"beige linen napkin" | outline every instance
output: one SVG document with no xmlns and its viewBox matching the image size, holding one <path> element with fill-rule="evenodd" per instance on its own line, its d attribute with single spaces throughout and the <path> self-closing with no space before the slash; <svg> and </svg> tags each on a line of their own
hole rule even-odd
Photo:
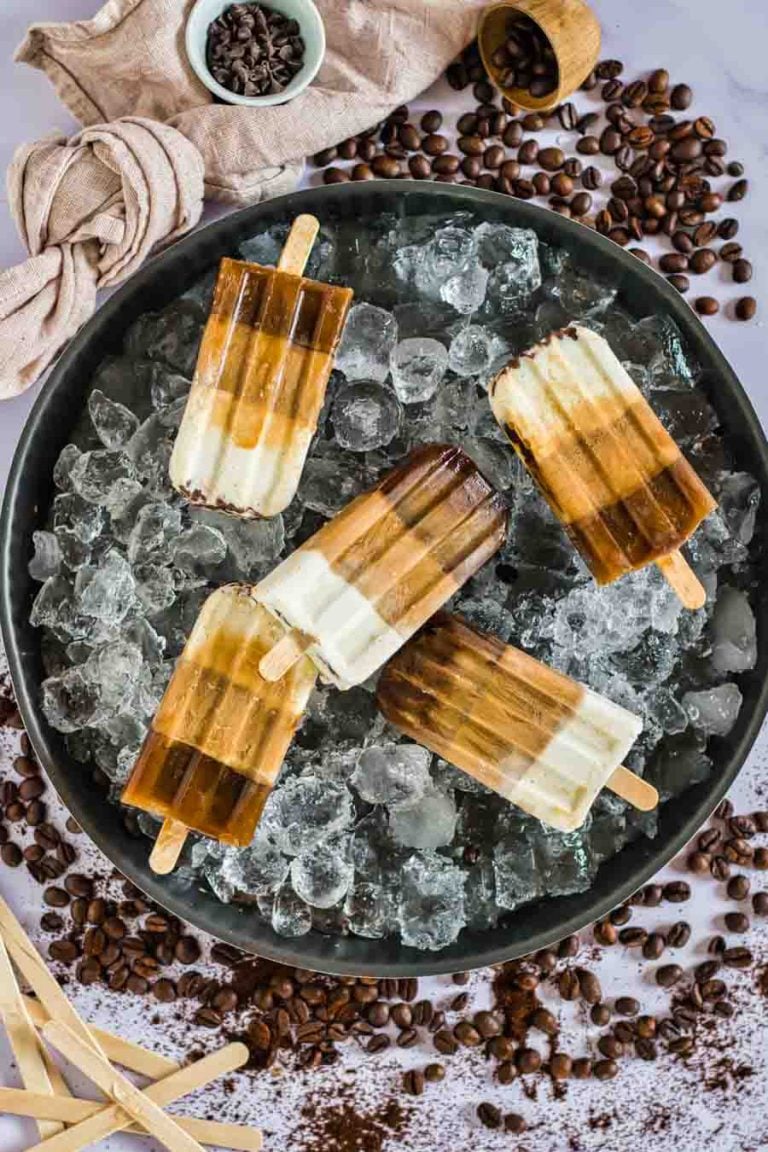
<svg viewBox="0 0 768 1152">
<path fill-rule="evenodd" d="M 250 203 L 291 190 L 299 178 L 304 157 L 367 128 L 428 87 L 474 35 L 479 0 L 316 0 L 326 27 L 327 53 L 319 74 L 307 90 L 287 105 L 263 109 L 217 104 L 192 72 L 184 51 L 184 24 L 193 0 L 110 0 L 90 21 L 32 26 L 15 57 L 45 71 L 65 104 L 87 128 L 71 141 L 44 141 L 19 150 L 8 175 L 10 207 L 33 259 L 0 274 L 0 397 L 13 395 L 31 384 L 94 309 L 96 289 L 129 277 L 151 250 L 192 228 L 199 218 L 203 195 L 235 204 Z"/>
</svg>

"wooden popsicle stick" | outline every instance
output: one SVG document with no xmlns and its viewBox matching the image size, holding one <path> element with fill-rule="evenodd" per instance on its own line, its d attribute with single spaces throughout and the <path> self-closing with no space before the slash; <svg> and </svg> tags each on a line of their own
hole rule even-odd
<svg viewBox="0 0 768 1152">
<path fill-rule="evenodd" d="M 63 1022 L 77 1034 L 82 1041 L 103 1057 L 98 1042 L 80 1017 L 51 973 L 6 902 L 0 896 L 0 930 L 14 964 L 35 993 L 49 1017 Z"/>
<path fill-rule="evenodd" d="M 150 867 L 157 875 L 166 875 L 172 872 L 176 866 L 188 834 L 187 826 L 171 817 L 167 817 L 160 830 L 149 858 Z"/>
<path fill-rule="evenodd" d="M 301 276 L 303 272 L 319 230 L 319 222 L 316 217 L 309 214 L 301 214 L 294 220 L 278 261 L 277 270 Z"/>
<path fill-rule="evenodd" d="M 201 1145 L 184 1131 L 176 1121 L 149 1095 L 142 1092 L 70 1028 L 57 1020 L 50 1020 L 42 1029 L 43 1037 L 68 1059 L 118 1106 L 120 1128 L 130 1124 L 129 1117 L 161 1142 L 171 1152 L 201 1152 Z M 57 1145 L 48 1144 L 49 1152 L 54 1147 L 72 1152 L 84 1146 L 80 1142 L 67 1143 L 63 1138 L 76 1132 L 75 1128 L 57 1136 Z M 197 1064 L 192 1064 L 173 1075 L 184 1083 L 197 1083 Z M 214 1056 L 221 1057 L 221 1051 Z"/>
<path fill-rule="evenodd" d="M 54 1089 L 37 1035 L 22 998 L 4 941 L 0 936 L 0 1012 L 14 1057 L 23 1083 L 30 1090 L 52 1096 Z M 39 1135 L 44 1140 L 62 1130 L 61 1123 L 49 1120 L 40 1120 L 37 1124 Z"/>
<path fill-rule="evenodd" d="M 606 786 L 613 792 L 636 808 L 641 811 L 650 811 L 658 806 L 659 798 L 658 793 L 655 787 L 622 765 L 616 769 L 608 780 Z"/>
<path fill-rule="evenodd" d="M 297 629 L 290 629 L 272 649 L 263 656 L 259 664 L 259 673 L 266 680 L 273 682 L 280 680 L 297 662 L 314 641 L 312 636 Z"/>
<path fill-rule="evenodd" d="M 703 607 L 706 601 L 706 590 L 679 551 L 674 551 L 655 562 L 662 575 L 678 597 L 685 608 L 695 610 Z"/>
<path fill-rule="evenodd" d="M 164 1078 L 179 1070 L 181 1066 L 176 1062 L 113 1034 L 88 1024 L 88 1029 L 110 1061 L 155 1080 Z M 50 1017 L 40 1002 L 27 996 L 23 996 L 25 1006 L 34 1024 L 39 1027 L 45 1024 Z"/>
<path fill-rule="evenodd" d="M 17 1089 L 0 1088 L 0 1114 L 5 1114 L 45 1119 L 56 1119 L 70 1125 L 78 1125 L 116 1106 L 105 1106 L 97 1101 L 52 1097 Z M 263 1137 L 260 1130 L 233 1124 L 182 1117 L 177 1118 L 181 1127 L 201 1143 L 242 1152 L 259 1152 L 263 1145 Z M 143 1128 L 132 1125 L 124 1130 L 133 1135 L 147 1135 Z M 38 1150 L 48 1152 L 49 1142 L 44 1142 L 36 1146 Z"/>
</svg>

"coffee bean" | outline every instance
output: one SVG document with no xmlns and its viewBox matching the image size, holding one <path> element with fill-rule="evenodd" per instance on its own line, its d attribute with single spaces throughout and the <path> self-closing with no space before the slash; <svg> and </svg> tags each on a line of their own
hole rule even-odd
<svg viewBox="0 0 768 1152">
<path fill-rule="evenodd" d="M 613 128 L 608 127 L 604 130 L 599 141 L 599 149 L 603 154 L 611 156 L 616 153 L 621 146 L 622 142 L 620 133 Z"/>
<path fill-rule="evenodd" d="M 710 296 L 701 296 L 694 299 L 694 307 L 698 314 L 705 316 L 714 316 L 719 310 L 720 306 L 717 300 Z"/>
<path fill-rule="evenodd" d="M 476 1113 L 481 1123 L 486 1127 L 490 1129 L 498 1129 L 502 1127 L 503 1120 L 501 1110 L 490 1102 L 482 1102 L 477 1108 Z"/>
<path fill-rule="evenodd" d="M 690 885 L 684 881 L 673 881 L 663 885 L 663 897 L 669 902 L 677 903 L 684 902 L 690 899 L 691 893 Z"/>
<path fill-rule="evenodd" d="M 572 215 L 579 218 L 588 214 L 592 206 L 592 197 L 586 192 L 582 192 L 577 194 L 572 198 L 570 206 Z"/>
<path fill-rule="evenodd" d="M 417 1069 L 411 1069 L 403 1073 L 402 1080 L 403 1089 L 408 1095 L 419 1096 L 423 1094 L 425 1087 L 425 1078 L 423 1072 Z"/>
<path fill-rule="evenodd" d="M 652 259 L 649 253 L 643 249 L 638 247 L 632 247 L 627 250 L 643 263 L 649 266 L 652 266 Z"/>
<path fill-rule="evenodd" d="M 539 150 L 538 143 L 534 140 L 530 139 L 522 143 L 518 150 L 517 157 L 518 161 L 524 165 L 530 165 L 536 162 Z"/>
<path fill-rule="evenodd" d="M 374 156 L 371 162 L 371 168 L 375 175 L 384 178 L 392 179 L 398 176 L 400 172 L 400 165 L 397 159 L 391 156 L 383 154 L 379 154 Z"/>
<path fill-rule="evenodd" d="M 768 915 L 768 892 L 758 892 L 753 895 L 752 900 L 752 908 L 755 913 L 760 916 L 764 916 Z"/>
<path fill-rule="evenodd" d="M 621 930 L 619 934 L 619 941 L 624 945 L 630 947 L 641 947 L 647 939 L 648 935 L 647 931 L 641 927 L 628 927 Z"/>
<path fill-rule="evenodd" d="M 565 156 L 561 148 L 555 147 L 547 147 L 540 149 L 538 155 L 538 162 L 544 171 L 555 171 L 561 168 L 565 161 Z"/>
<path fill-rule="evenodd" d="M 619 1059 L 623 1053 L 623 1046 L 619 1040 L 610 1034 L 600 1037 L 597 1044 L 598 1049 L 602 1055 L 610 1059 Z"/>
<path fill-rule="evenodd" d="M 50 907 L 60 908 L 68 905 L 70 901 L 69 895 L 63 888 L 55 886 L 50 886 L 43 891 L 43 902 Z"/>
<path fill-rule="evenodd" d="M 676 964 L 669 964 L 662 966 L 656 970 L 656 983 L 662 987 L 667 988 L 671 987 L 675 984 L 682 978 L 683 972 L 682 968 Z"/>
<path fill-rule="evenodd" d="M 396 1037 L 396 1044 L 402 1048 L 409 1048 L 418 1043 L 418 1034 L 417 1029 L 403 1029 Z"/>
<path fill-rule="evenodd" d="M 743 947 L 727 948 L 723 953 L 722 959 L 726 967 L 742 969 L 750 967 L 753 960 L 752 952 L 747 948 Z"/>
<path fill-rule="evenodd" d="M 533 1014 L 530 1022 L 532 1026 L 551 1036 L 556 1035 L 559 1029 L 557 1021 L 555 1017 L 548 1009 L 541 1007 L 536 1010 Z"/>
<path fill-rule="evenodd" d="M 595 1025 L 604 1026 L 610 1022 L 611 1016 L 611 1011 L 607 1004 L 601 1003 L 595 1003 L 590 1010 L 590 1018 Z"/>
<path fill-rule="evenodd" d="M 540 196 L 549 196 L 551 189 L 551 182 L 549 176 L 544 172 L 538 172 L 533 175 L 532 181 L 536 194 Z"/>
<path fill-rule="evenodd" d="M 580 991 L 579 978 L 572 969 L 566 969 L 560 976 L 558 982 L 558 988 L 561 998 L 565 1000 L 576 1000 L 579 996 Z"/>
<path fill-rule="evenodd" d="M 616 999 L 614 1006 L 619 1015 L 630 1017 L 636 1016 L 639 1012 L 640 1006 L 638 1001 L 631 997 L 622 996 Z"/>
<path fill-rule="evenodd" d="M 62 939 L 54 941 L 49 945 L 48 952 L 49 956 L 54 960 L 66 963 L 70 963 L 78 957 L 79 953 L 78 945 L 70 939 L 62 938 Z"/>
<path fill-rule="evenodd" d="M 659 260 L 659 267 L 663 272 L 676 274 L 686 271 L 688 267 L 688 257 L 681 252 L 665 253 Z M 704 871 L 708 865 L 708 859 L 701 853 L 693 853 L 688 859 L 688 867 L 693 871 Z"/>
<path fill-rule="evenodd" d="M 499 169 L 504 161 L 506 156 L 505 150 L 499 145 L 493 145 L 485 149 L 483 156 L 483 162 L 485 167 L 492 170 Z"/>
<path fill-rule="evenodd" d="M 732 263 L 732 278 L 737 283 L 746 283 L 751 280 L 753 271 L 751 263 L 745 259 L 741 258 Z"/>
<path fill-rule="evenodd" d="M 595 1004 L 601 1000 L 602 996 L 601 986 L 598 978 L 593 972 L 580 967 L 577 971 L 578 986 L 581 997 L 586 1003 Z"/>
<path fill-rule="evenodd" d="M 459 1042 L 452 1033 L 446 1030 L 442 1029 L 435 1034 L 433 1038 L 433 1044 L 438 1051 L 445 1055 L 452 1055 L 459 1049 Z"/>
<path fill-rule="evenodd" d="M 532 1073 L 538 1071 L 542 1062 L 540 1054 L 535 1049 L 524 1046 L 517 1050 L 515 1057 L 515 1062 L 518 1069 L 521 1073 L 526 1074 Z"/>
<path fill-rule="evenodd" d="M 421 141 L 421 148 L 427 155 L 434 156 L 440 155 L 448 150 L 448 141 L 445 136 L 435 133 L 428 133 Z"/>
<path fill-rule="evenodd" d="M 614 1060 L 610 1059 L 604 1059 L 594 1063 L 592 1067 L 592 1073 L 598 1080 L 602 1081 L 612 1079 L 618 1074 L 618 1066 Z"/>
<path fill-rule="evenodd" d="M 508 123 L 504 131 L 502 139 L 505 145 L 509 147 L 517 147 L 521 144 L 524 134 L 524 130 L 522 125 L 519 121 L 513 120 Z"/>
<path fill-rule="evenodd" d="M 731 202 L 741 201 L 747 194 L 749 187 L 748 179 L 743 178 L 736 181 L 729 189 L 727 195 L 727 200 Z"/>
<path fill-rule="evenodd" d="M 535 194 L 535 188 L 531 180 L 520 179 L 514 182 L 514 195 L 519 198 L 525 200 L 532 199 Z"/>
<path fill-rule="evenodd" d="M 6 866 L 13 868 L 17 868 L 22 861 L 22 853 L 19 847 L 14 843 L 8 842 L 0 845 L 0 858 Z"/>
<path fill-rule="evenodd" d="M 576 151 L 583 155 L 594 155 L 600 152 L 600 141 L 597 137 L 590 135 L 586 135 L 577 141 L 576 146 Z"/>
<path fill-rule="evenodd" d="M 748 321 L 754 318 L 757 310 L 757 302 L 754 297 L 747 296 L 741 298 L 736 302 L 735 309 L 735 316 L 742 321 Z"/>
<path fill-rule="evenodd" d="M 443 122 L 443 117 L 441 112 L 435 109 L 425 112 L 422 116 L 420 122 L 420 126 L 423 132 L 428 135 L 435 134 L 438 132 Z"/>
<path fill-rule="evenodd" d="M 768 832 L 768 811 L 761 810 L 753 813 L 753 819 L 757 832 L 764 833 Z"/>
<path fill-rule="evenodd" d="M 768 870 L 768 847 L 761 846 L 755 849 L 752 865 L 756 870 L 763 871 Z"/>
</svg>

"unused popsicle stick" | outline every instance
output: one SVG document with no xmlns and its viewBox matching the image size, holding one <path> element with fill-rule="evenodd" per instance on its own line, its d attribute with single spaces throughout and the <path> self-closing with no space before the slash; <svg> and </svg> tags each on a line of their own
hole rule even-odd
<svg viewBox="0 0 768 1152">
<path fill-rule="evenodd" d="M 154 1080 L 162 1079 L 178 1071 L 181 1066 L 176 1062 L 92 1025 L 88 1025 L 88 1029 L 110 1061 Z M 23 996 L 25 1006 L 34 1024 L 39 1027 L 45 1024 L 50 1017 L 40 1002 L 27 996 Z"/>
<path fill-rule="evenodd" d="M 301 657 L 313 642 L 313 637 L 296 629 L 291 629 L 270 651 L 263 656 L 259 664 L 259 672 L 264 679 L 273 682 L 280 680 Z"/>
<path fill-rule="evenodd" d="M 693 610 L 701 608 L 706 600 L 706 590 L 679 551 L 674 551 L 655 562 L 662 575 L 678 597 L 685 608 Z"/>
<path fill-rule="evenodd" d="M 0 1012 L 12 1051 L 16 1061 L 22 1081 L 29 1090 L 52 1096 L 54 1089 L 34 1026 L 28 1014 L 22 998 L 4 941 L 0 936 Z M 49 1120 L 40 1120 L 37 1124 L 38 1132 L 43 1140 L 63 1130 L 61 1123 Z"/>
<path fill-rule="evenodd" d="M 59 1120 L 71 1125 L 78 1125 L 117 1107 L 95 1101 L 54 1097 L 18 1089 L 0 1088 L 0 1113 L 43 1119 Z M 185 1117 L 177 1117 L 181 1127 L 201 1143 L 234 1150 L 238 1152 L 259 1152 L 264 1141 L 260 1130 L 238 1125 Z M 145 1131 L 134 1124 L 124 1130 L 132 1134 L 146 1135 Z M 50 1143 L 44 1142 L 37 1147 L 48 1152 Z"/>
<path fill-rule="evenodd" d="M 4 899 L 0 896 L 0 933 L 4 938 L 13 963 L 34 991 L 49 1017 L 63 1022 L 77 1034 L 84 1043 L 103 1056 L 97 1040 L 79 1016 L 61 988 L 50 972 L 29 938 Z"/>
<path fill-rule="evenodd" d="M 164 822 L 156 840 L 149 859 L 150 868 L 158 875 L 167 875 L 173 871 L 183 848 L 188 834 L 188 828 L 183 823 L 168 816 Z"/>
<path fill-rule="evenodd" d="M 125 1114 L 156 1138 L 171 1152 L 201 1152 L 201 1145 L 184 1131 L 174 1119 L 148 1095 L 141 1092 L 106 1059 L 66 1025 L 52 1019 L 42 1029 L 43 1037 L 116 1103 L 126 1120 L 126 1125 L 130 1123 Z M 195 1065 L 193 1064 L 173 1075 L 187 1082 L 195 1083 Z M 67 1147 L 73 1150 L 83 1146 L 78 1143 L 67 1145 L 60 1141 L 59 1148 Z M 59 1133 L 61 1138 L 69 1133 Z"/>
<path fill-rule="evenodd" d="M 657 807 L 659 800 L 658 793 L 655 787 L 622 765 L 613 772 L 607 783 L 607 788 L 625 800 L 640 811 L 650 811 Z"/>
<path fill-rule="evenodd" d="M 301 214 L 294 220 L 277 264 L 278 270 L 296 275 L 302 275 L 319 230 L 319 222 L 316 217 L 309 214 Z"/>
</svg>

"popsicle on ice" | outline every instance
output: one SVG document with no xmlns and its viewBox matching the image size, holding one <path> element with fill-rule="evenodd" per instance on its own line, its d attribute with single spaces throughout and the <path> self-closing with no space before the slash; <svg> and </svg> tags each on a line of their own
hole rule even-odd
<svg viewBox="0 0 768 1152">
<path fill-rule="evenodd" d="M 245 587 L 227 586 L 216 590 L 205 602 L 177 665 L 121 799 L 165 820 L 149 862 L 156 872 L 168 872 L 174 866 L 189 828 L 232 845 L 245 846 L 250 840 L 316 681 L 317 672 L 308 658 L 299 659 L 279 685 L 265 681 L 258 672 L 259 661 L 283 635 L 283 629 Z"/>
<path fill-rule="evenodd" d="M 645 811 L 658 804 L 657 790 L 620 764 L 642 729 L 641 721 L 628 711 L 493 636 L 477 632 L 459 617 L 440 613 L 385 666 L 376 693 L 382 713 L 396 727 L 532 815 L 561 830 L 570 831 L 582 825 L 599 790 L 605 785 Z"/>
<path fill-rule="evenodd" d="M 702 607 L 706 592 L 677 550 L 717 504 L 661 423 L 603 337 L 576 324 L 553 334 L 513 361 L 490 383 L 489 396 L 493 412 L 600 584 L 608 583 L 628 572 L 655 562 L 687 608 Z"/>
<path fill-rule="evenodd" d="M 326 679 L 345 689 L 368 678 L 497 551 L 505 539 L 507 515 L 502 499 L 463 452 L 456 446 L 429 445 L 420 447 L 370 491 L 359 496 L 257 585 L 253 594 L 291 632 L 261 663 L 262 675 L 276 680 L 299 652 L 306 651 Z"/>
<path fill-rule="evenodd" d="M 211 312 L 203 336 L 193 382 L 169 466 L 172 484 L 192 502 L 222 509 L 247 517 L 271 517 L 286 508 L 295 494 L 323 402 L 335 354 L 353 292 L 307 279 L 301 275 L 317 232 L 318 220 L 307 215 L 296 218 L 276 269 L 226 258 L 221 263 Z"/>
</svg>

